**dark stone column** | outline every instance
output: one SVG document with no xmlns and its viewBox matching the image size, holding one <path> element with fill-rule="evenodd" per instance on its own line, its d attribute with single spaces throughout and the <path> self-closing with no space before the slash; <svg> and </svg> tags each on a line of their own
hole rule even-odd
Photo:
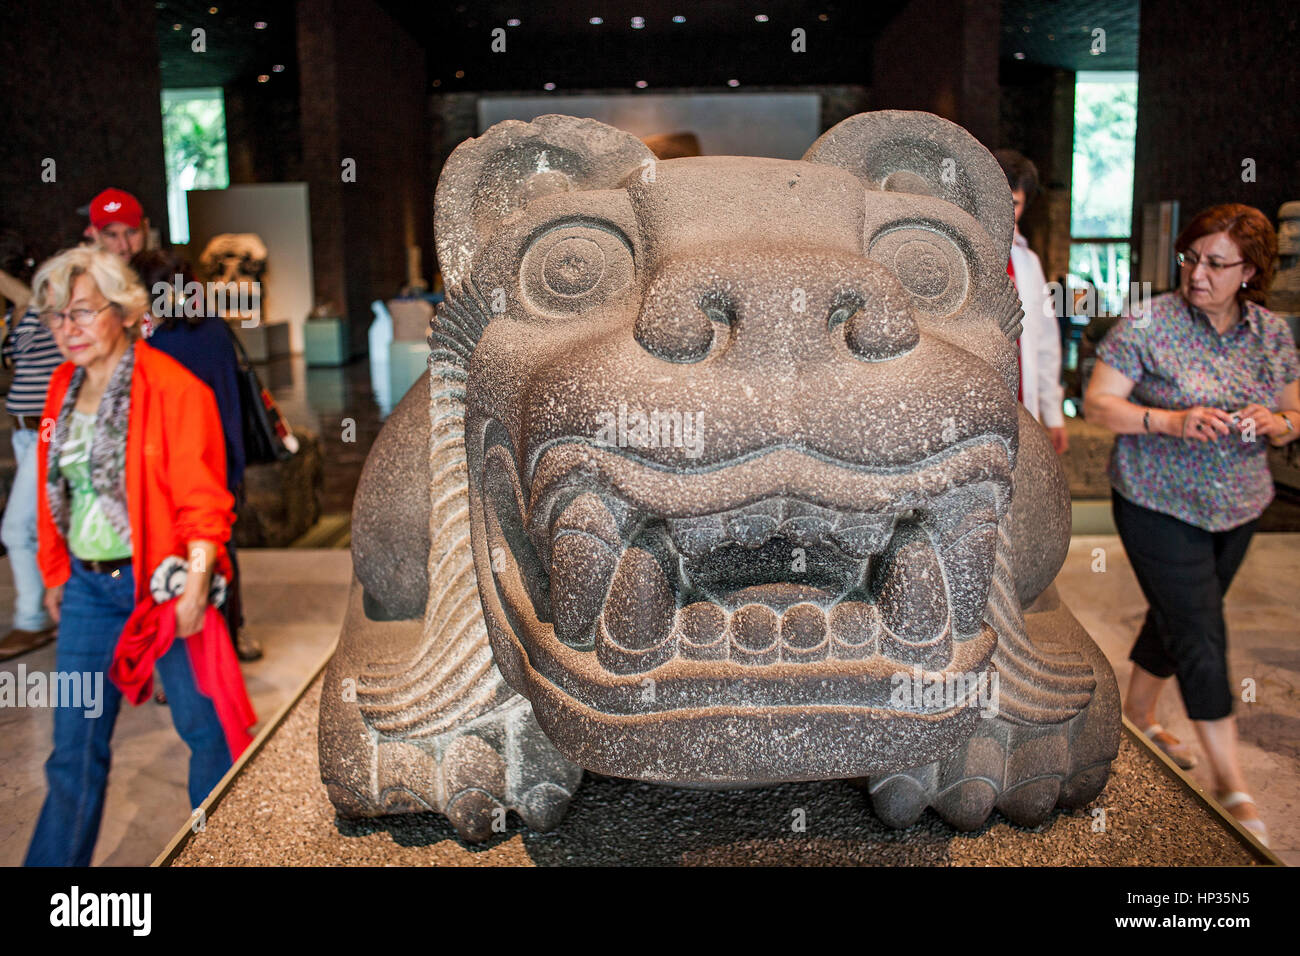
<svg viewBox="0 0 1300 956">
<path fill-rule="evenodd" d="M 1280 203 L 1300 196 L 1300 101 L 1286 84 L 1294 75 L 1295 50 L 1300 46 L 1300 16 L 1286 5 L 1219 4 L 1206 0 L 1143 0 L 1141 18 L 1134 210 L 1134 247 L 1139 249 L 1143 202 L 1178 199 L 1183 225 L 1206 206 L 1236 201 L 1257 207 L 1274 222 Z M 1242 181 L 1243 160 L 1254 159 L 1255 182 Z"/>
<path fill-rule="evenodd" d="M 161 112 L 161 84 L 154 3 L 149 0 L 119 0 L 113 3 L 2 4 L 0 8 L 0 129 L 5 145 L 0 152 L 0 226 L 13 229 L 45 255 L 75 243 L 87 222 L 74 211 L 110 185 L 136 194 L 164 241 L 168 240 Z M 55 161 L 55 181 L 42 181 L 42 163 L 47 157 Z"/>
<path fill-rule="evenodd" d="M 996 144 L 998 128 L 998 69 L 1000 0 L 909 0 L 877 38 L 873 52 L 872 109 L 926 110 L 962 125 L 986 145 Z"/>
</svg>

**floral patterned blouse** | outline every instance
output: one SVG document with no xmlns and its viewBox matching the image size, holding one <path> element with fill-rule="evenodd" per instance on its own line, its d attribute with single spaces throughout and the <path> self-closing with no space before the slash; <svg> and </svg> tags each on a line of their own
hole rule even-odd
<svg viewBox="0 0 1300 956">
<path fill-rule="evenodd" d="M 1201 310 L 1191 307 L 1177 291 L 1153 298 L 1149 316 L 1120 319 L 1099 345 L 1096 357 L 1136 383 L 1130 400 L 1149 407 L 1180 410 L 1199 404 L 1234 413 L 1252 402 L 1274 409 L 1277 392 L 1300 376 L 1300 364 L 1290 329 L 1284 320 L 1250 301 L 1243 304 L 1243 320 L 1221 335 Z M 1159 434 L 1118 435 L 1110 458 L 1109 477 L 1114 490 L 1128 500 L 1212 532 L 1233 529 L 1259 516 L 1275 496 L 1267 459 L 1268 439 L 1264 435 L 1248 442 L 1246 432 L 1236 432 L 1205 443 Z"/>
</svg>

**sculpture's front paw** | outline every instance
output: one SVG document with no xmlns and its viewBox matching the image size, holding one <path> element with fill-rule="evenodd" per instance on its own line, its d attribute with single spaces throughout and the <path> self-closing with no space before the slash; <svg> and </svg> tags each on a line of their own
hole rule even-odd
<svg viewBox="0 0 1300 956">
<path fill-rule="evenodd" d="M 1042 670 L 1064 669 L 1068 657 L 1090 664 L 1096 685 L 1086 706 L 1068 720 L 1052 724 L 1030 724 L 1003 713 L 979 721 L 972 737 L 948 757 L 903 772 L 880 775 L 869 779 L 868 788 L 874 811 L 887 825 L 902 828 L 913 824 L 928 806 L 950 825 L 963 832 L 980 828 L 995 809 L 1017 825 L 1031 827 L 1041 824 L 1055 808 L 1078 809 L 1094 800 L 1105 786 L 1111 762 L 1119 751 L 1119 696 L 1113 673 L 1103 655 L 1067 610 L 1049 594 L 1039 612 L 1026 614 L 1026 623 L 1042 656 Z"/>
</svg>

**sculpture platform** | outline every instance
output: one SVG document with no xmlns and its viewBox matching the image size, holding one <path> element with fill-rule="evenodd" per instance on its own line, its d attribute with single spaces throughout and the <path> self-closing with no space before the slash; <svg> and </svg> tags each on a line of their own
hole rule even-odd
<svg viewBox="0 0 1300 956">
<path fill-rule="evenodd" d="M 930 810 L 910 829 L 891 830 L 873 816 L 866 795 L 848 781 L 787 784 L 747 790 L 702 791 L 587 776 L 559 826 L 550 834 L 531 833 L 512 813 L 503 830 L 481 844 L 464 844 L 444 816 L 427 812 L 348 822 L 337 816 L 319 776 L 316 720 L 323 678 L 318 676 L 250 759 L 211 799 L 202 831 L 182 830 L 155 864 L 175 866 L 355 866 L 770 865 L 1067 866 L 1268 865 L 1277 861 L 1253 845 L 1126 730 L 1105 789 L 1090 805 L 1072 812 L 1054 811 L 1039 828 L 1020 828 L 995 814 L 976 832 L 956 833 Z"/>
</svg>

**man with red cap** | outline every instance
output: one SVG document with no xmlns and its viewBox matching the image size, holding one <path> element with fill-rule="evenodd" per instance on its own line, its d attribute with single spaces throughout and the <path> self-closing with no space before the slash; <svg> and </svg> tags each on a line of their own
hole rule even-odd
<svg viewBox="0 0 1300 956">
<path fill-rule="evenodd" d="M 91 201 L 89 208 L 90 226 L 86 232 L 98 245 L 127 261 L 144 248 L 149 222 L 143 215 L 141 204 L 132 194 L 118 188 L 107 188 Z"/>
</svg>

